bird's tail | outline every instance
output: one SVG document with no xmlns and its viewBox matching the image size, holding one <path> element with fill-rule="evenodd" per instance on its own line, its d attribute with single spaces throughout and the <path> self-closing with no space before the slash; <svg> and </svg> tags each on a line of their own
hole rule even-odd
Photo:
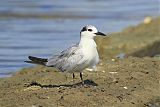
<svg viewBox="0 0 160 107">
<path fill-rule="evenodd" d="M 46 59 L 36 57 L 32 56 L 27 57 L 31 60 L 29 61 L 24 61 L 28 63 L 29 63 L 42 65 L 46 65 L 46 64 L 48 60 Z"/>
</svg>

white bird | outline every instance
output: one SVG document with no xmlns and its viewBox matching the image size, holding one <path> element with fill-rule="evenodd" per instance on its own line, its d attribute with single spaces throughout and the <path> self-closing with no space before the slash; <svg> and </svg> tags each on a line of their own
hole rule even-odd
<svg viewBox="0 0 160 107">
<path fill-rule="evenodd" d="M 91 25 L 90 25 L 83 27 L 80 33 L 80 39 L 79 43 L 61 52 L 59 55 L 55 55 L 50 58 L 47 59 L 34 57 L 33 56 L 29 56 L 30 61 L 26 61 L 24 62 L 30 63 L 43 65 L 49 67 L 53 67 L 57 69 L 62 72 L 66 72 L 73 73 L 73 78 L 75 77 L 74 74 L 74 72 L 80 72 L 80 76 L 82 83 L 84 83 L 83 80 L 82 75 L 82 71 L 86 68 L 95 68 L 99 61 L 99 56 L 97 50 L 97 46 L 94 40 L 94 37 L 98 35 L 105 36 L 106 36 L 105 34 L 98 31 L 97 28 Z"/>
</svg>

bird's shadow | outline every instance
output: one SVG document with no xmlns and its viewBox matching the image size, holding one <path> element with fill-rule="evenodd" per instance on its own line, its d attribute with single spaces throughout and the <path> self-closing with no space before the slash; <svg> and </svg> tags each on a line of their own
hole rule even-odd
<svg viewBox="0 0 160 107">
<path fill-rule="evenodd" d="M 87 80 L 89 79 L 85 80 L 84 79 L 84 84 L 81 83 L 83 82 L 79 82 L 74 84 L 66 84 L 58 85 L 54 85 L 48 84 L 50 85 L 43 85 L 39 83 L 34 81 L 35 82 L 31 82 L 28 86 L 27 84 L 27 87 L 34 86 L 38 86 L 42 88 L 50 88 L 63 87 L 71 87 L 84 86 L 98 86 L 98 84 L 91 80 Z"/>
</svg>

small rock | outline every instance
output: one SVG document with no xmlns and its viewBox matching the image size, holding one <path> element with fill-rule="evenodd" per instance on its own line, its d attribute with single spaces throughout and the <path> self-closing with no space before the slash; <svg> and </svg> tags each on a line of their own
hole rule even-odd
<svg viewBox="0 0 160 107">
<path fill-rule="evenodd" d="M 103 70 L 102 72 L 104 73 L 107 72 Z"/>
<path fill-rule="evenodd" d="M 110 59 L 114 62 L 117 60 L 114 59 Z"/>
<path fill-rule="evenodd" d="M 148 16 L 149 17 L 145 17 L 143 23 L 145 24 L 149 24 L 152 20 L 152 18 Z"/>
<path fill-rule="evenodd" d="M 22 91 L 32 91 L 37 90 L 42 88 L 39 86 L 32 86 L 27 88 L 26 88 Z"/>
<path fill-rule="evenodd" d="M 108 72 L 111 74 L 115 74 L 119 72 L 117 72 Z"/>
<path fill-rule="evenodd" d="M 122 88 L 127 89 L 128 89 L 126 86 Z"/>
<path fill-rule="evenodd" d="M 91 71 L 93 71 L 93 69 L 87 68 L 86 69 L 86 70 Z"/>
</svg>

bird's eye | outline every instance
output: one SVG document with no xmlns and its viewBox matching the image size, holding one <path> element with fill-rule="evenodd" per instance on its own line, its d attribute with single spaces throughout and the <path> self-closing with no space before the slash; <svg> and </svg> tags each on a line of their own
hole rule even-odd
<svg viewBox="0 0 160 107">
<path fill-rule="evenodd" d="M 91 32 L 92 30 L 93 29 L 89 29 L 87 30 Z"/>
</svg>

